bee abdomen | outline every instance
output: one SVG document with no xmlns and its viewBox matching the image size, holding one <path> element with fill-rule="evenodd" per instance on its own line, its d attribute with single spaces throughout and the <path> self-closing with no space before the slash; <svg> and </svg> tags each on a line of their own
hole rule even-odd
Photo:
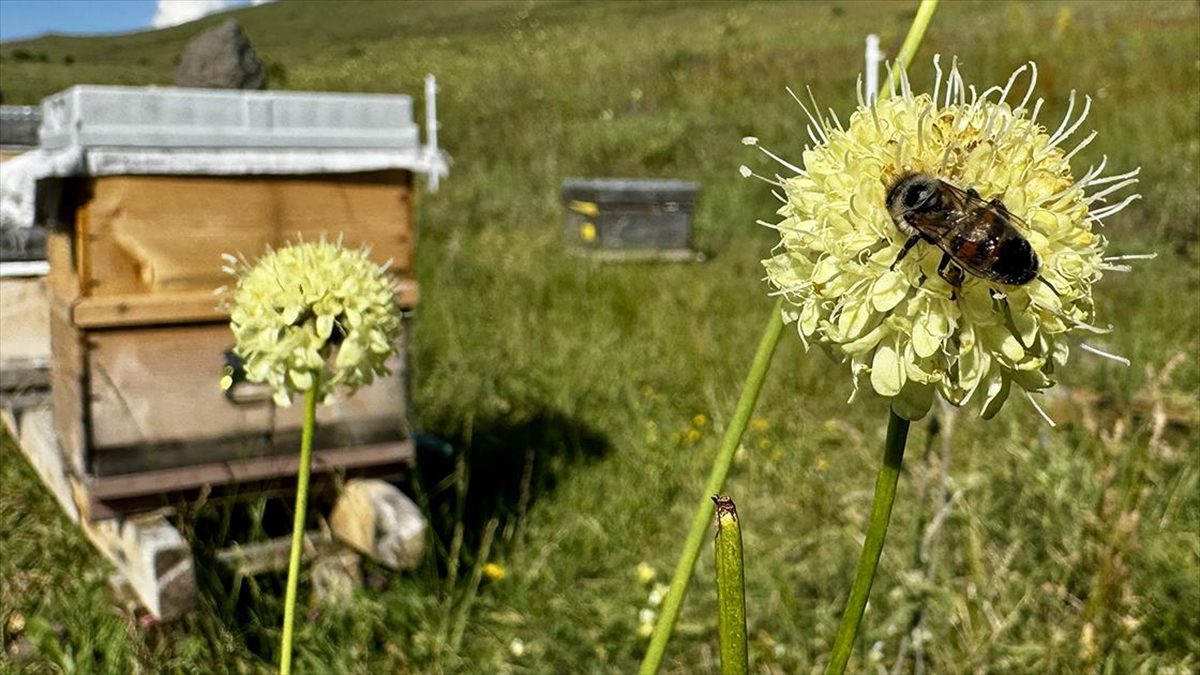
<svg viewBox="0 0 1200 675">
<path fill-rule="evenodd" d="M 1036 278 L 1039 268 L 1039 263 L 1036 253 L 1028 240 L 1020 236 L 1013 236 L 1000 242 L 990 269 L 994 276 L 994 280 L 1009 285 L 1023 285 Z"/>
</svg>

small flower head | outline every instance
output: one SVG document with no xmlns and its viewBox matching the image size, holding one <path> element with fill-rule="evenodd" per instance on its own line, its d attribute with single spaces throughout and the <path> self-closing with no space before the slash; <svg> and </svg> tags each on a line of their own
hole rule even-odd
<svg viewBox="0 0 1200 675">
<path fill-rule="evenodd" d="M 1038 72 L 1032 63 L 1018 69 L 1005 85 L 979 91 L 964 84 L 955 63 L 944 82 L 937 57 L 934 92 L 915 94 L 901 71 L 899 92 L 876 101 L 863 99 L 845 126 L 830 110 L 830 117 L 801 103 L 811 123 L 801 169 L 763 150 L 795 174 L 769 181 L 781 190 L 780 222 L 763 224 L 780 232 L 780 241 L 764 264 L 769 284 L 786 299 L 784 321 L 794 323 L 805 346 L 817 345 L 837 360 L 850 364 L 855 393 L 864 374 L 877 394 L 893 398 L 893 410 L 913 420 L 926 414 L 935 391 L 955 406 L 980 397 L 985 418 L 996 414 L 1014 385 L 1028 393 L 1049 388 L 1069 353 L 1064 337 L 1069 331 L 1107 332 L 1095 326 L 1092 287 L 1106 270 L 1124 271 L 1103 255 L 1108 242 L 1095 228 L 1138 196 L 1134 195 L 1104 207 L 1105 197 L 1135 182 L 1138 171 L 1102 178 L 1105 161 L 1075 179 L 1069 160 L 1096 137 L 1094 131 L 1072 147 L 1062 146 L 1082 124 L 1092 103 L 1089 97 L 1076 118 L 1076 97 L 1072 92 L 1066 117 L 1053 133 L 1037 122 L 1042 99 L 1029 106 Z M 989 280 L 960 265 L 963 251 L 949 251 L 950 270 L 938 270 L 948 252 L 925 236 L 902 257 L 905 244 L 915 232 L 888 212 L 887 195 L 900 178 L 923 173 L 959 190 L 978 192 L 978 204 L 999 199 L 1017 231 L 1030 245 L 1038 261 L 1036 277 L 1015 286 Z M 1031 74 L 1022 98 L 1012 90 L 1024 72 Z"/>
<path fill-rule="evenodd" d="M 509 644 L 509 651 L 514 657 L 519 658 L 523 656 L 526 652 L 526 646 L 523 640 L 519 638 L 513 638 Z"/>
<path fill-rule="evenodd" d="M 485 578 L 492 582 L 497 582 L 506 578 L 507 573 L 504 567 L 498 563 L 490 562 L 482 565 L 481 572 Z"/>
<path fill-rule="evenodd" d="M 636 575 L 639 582 L 643 584 L 648 584 L 656 578 L 657 572 L 654 567 L 643 561 L 638 564 L 636 568 Z"/>
<path fill-rule="evenodd" d="M 669 591 L 669 585 L 659 583 L 655 584 L 648 597 L 647 602 L 651 607 L 656 607 L 660 606 Z"/>
<path fill-rule="evenodd" d="M 228 255 L 226 271 L 238 277 L 230 311 L 236 354 L 243 359 L 247 380 L 269 384 L 278 405 L 289 406 L 292 395 L 318 386 L 318 400 L 324 400 L 339 387 L 351 391 L 389 372 L 385 364 L 393 351 L 399 328 L 399 317 L 392 284 L 384 268 L 368 260 L 366 249 L 348 250 L 336 244 L 323 241 L 293 245 L 269 252 L 252 265 Z M 231 383 L 227 377 L 221 384 L 227 388 Z"/>
</svg>

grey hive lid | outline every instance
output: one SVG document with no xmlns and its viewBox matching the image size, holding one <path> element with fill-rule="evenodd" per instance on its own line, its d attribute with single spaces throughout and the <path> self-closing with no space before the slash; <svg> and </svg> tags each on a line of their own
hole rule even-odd
<svg viewBox="0 0 1200 675">
<path fill-rule="evenodd" d="M 608 178 L 588 179 L 572 178 L 562 181 L 561 196 L 564 201 L 583 201 L 599 203 L 648 204 L 674 203 L 684 205 L 694 205 L 699 187 L 698 183 L 671 179 L 636 179 Z"/>
<path fill-rule="evenodd" d="M 38 129 L 41 119 L 41 111 L 39 107 L 31 106 L 11 106 L 5 105 L 0 107 L 0 146 L 34 147 L 38 145 Z"/>
<path fill-rule="evenodd" d="M 43 148 L 84 147 L 348 149 L 414 149 L 419 147 L 418 129 L 413 120 L 411 97 L 404 95 L 202 89 L 166 87 L 138 87 L 78 85 L 42 100 L 41 143 Z"/>
</svg>

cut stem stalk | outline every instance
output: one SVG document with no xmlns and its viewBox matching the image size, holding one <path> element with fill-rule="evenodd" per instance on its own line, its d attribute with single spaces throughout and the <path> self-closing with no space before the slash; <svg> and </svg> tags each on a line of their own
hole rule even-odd
<svg viewBox="0 0 1200 675">
<path fill-rule="evenodd" d="M 713 496 L 716 507 L 717 534 L 714 549 L 718 604 L 718 630 L 721 661 L 721 674 L 726 675 L 745 675 L 748 671 L 748 658 L 742 537 L 736 507 L 732 499 L 724 496 Z"/>
<path fill-rule="evenodd" d="M 641 675 L 651 675 L 657 672 L 676 622 L 711 518 L 710 496 L 721 492 L 736 451 L 754 408 L 783 328 L 782 315 L 783 298 L 774 305 L 760 341 L 732 418 L 724 436 L 703 494 L 695 511 L 689 532 L 672 578 L 671 584 L 640 669 Z"/>
</svg>

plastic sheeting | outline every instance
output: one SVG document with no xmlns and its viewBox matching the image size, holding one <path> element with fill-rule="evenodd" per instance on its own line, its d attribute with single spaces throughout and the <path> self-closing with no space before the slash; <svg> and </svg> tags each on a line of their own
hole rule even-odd
<svg viewBox="0 0 1200 675">
<path fill-rule="evenodd" d="M 448 160 L 439 150 L 428 147 L 409 150 L 320 150 L 298 149 L 188 148 L 125 149 L 121 148 L 87 148 L 74 146 L 56 150 L 37 149 L 0 163 L 0 229 L 25 228 L 44 222 L 44 216 L 56 209 L 57 191 L 48 189 L 50 179 L 76 176 L 149 175 L 253 176 L 355 173 L 399 169 L 440 177 L 448 174 Z"/>
</svg>

